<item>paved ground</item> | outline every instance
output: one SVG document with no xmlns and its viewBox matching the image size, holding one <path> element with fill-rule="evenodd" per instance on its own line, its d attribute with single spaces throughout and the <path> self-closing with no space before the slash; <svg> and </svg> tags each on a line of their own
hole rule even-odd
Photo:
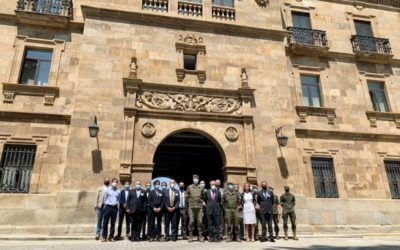
<svg viewBox="0 0 400 250">
<path fill-rule="evenodd" d="M 289 250 L 294 249 L 325 250 L 330 249 L 337 250 L 341 249 L 358 250 L 400 250 L 400 235 L 395 236 L 354 237 L 351 238 L 329 237 L 314 237 L 302 238 L 298 241 L 289 240 L 289 241 L 280 240 L 275 243 L 268 242 L 264 243 L 257 242 L 253 243 L 241 242 L 243 243 L 227 243 L 223 242 L 219 243 L 200 243 L 196 242 L 192 243 L 188 243 L 185 241 L 156 243 L 144 242 L 134 243 L 127 241 L 123 241 L 112 243 L 103 243 L 92 240 L 66 240 L 62 239 L 54 240 L 42 240 L 38 241 L 24 240 L 0 240 L 0 250 L 6 250 L 10 249 L 17 250 L 42 250 L 53 249 L 62 250 L 66 249 L 79 250 L 105 250 L 116 249 L 120 250 L 127 249 L 153 250 L 160 249 L 173 249 L 177 250 L 188 249 L 211 250 L 225 249 L 230 250 L 285 249 Z"/>
</svg>

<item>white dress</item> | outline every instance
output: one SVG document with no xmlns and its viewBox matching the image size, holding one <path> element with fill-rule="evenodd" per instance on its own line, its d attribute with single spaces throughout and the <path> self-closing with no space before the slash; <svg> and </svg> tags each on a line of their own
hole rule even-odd
<svg viewBox="0 0 400 250">
<path fill-rule="evenodd" d="M 246 224 L 256 224 L 256 212 L 255 207 L 253 201 L 253 197 L 252 193 L 248 192 L 250 193 L 244 193 L 243 198 L 243 223 Z"/>
</svg>

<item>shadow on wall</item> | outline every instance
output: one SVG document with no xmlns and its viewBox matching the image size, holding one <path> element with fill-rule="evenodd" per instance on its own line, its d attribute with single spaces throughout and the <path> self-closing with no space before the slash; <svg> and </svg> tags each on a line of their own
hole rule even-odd
<svg viewBox="0 0 400 250">
<path fill-rule="evenodd" d="M 285 158 L 281 156 L 277 158 L 279 166 L 280 171 L 282 178 L 287 179 L 289 176 L 289 174 Z"/>
<path fill-rule="evenodd" d="M 327 250 L 325 249 L 334 250 L 344 250 L 342 249 L 351 250 L 398 250 L 399 248 L 400 247 L 384 245 L 368 246 L 341 246 L 321 245 L 314 245 L 312 246 L 308 246 L 307 249 L 310 250 Z M 270 249 L 279 249 L 292 250 L 299 249 L 301 248 L 293 247 L 274 247 L 272 248 L 265 248 L 265 250 Z"/>
<path fill-rule="evenodd" d="M 92 167 L 93 173 L 100 173 L 102 170 L 103 169 L 102 164 L 102 157 L 101 150 L 100 150 L 97 149 L 92 151 Z"/>
</svg>

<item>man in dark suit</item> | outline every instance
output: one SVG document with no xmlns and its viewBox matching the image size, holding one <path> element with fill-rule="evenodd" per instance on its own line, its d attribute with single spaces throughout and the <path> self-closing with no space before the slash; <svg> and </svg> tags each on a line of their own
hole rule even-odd
<svg viewBox="0 0 400 250">
<path fill-rule="evenodd" d="M 222 194 L 218 191 L 214 181 L 211 181 L 210 184 L 211 189 L 207 191 L 206 192 L 205 196 L 206 208 L 206 212 L 209 230 L 208 229 L 209 241 L 212 242 L 218 242 L 219 240 L 220 225 L 221 207 Z"/>
<path fill-rule="evenodd" d="M 159 242 L 161 239 L 161 226 L 162 216 L 164 204 L 163 199 L 164 201 L 164 196 L 161 190 L 160 186 L 160 182 L 161 181 L 157 180 L 153 182 L 154 190 L 150 191 L 148 198 L 148 204 L 150 208 L 149 219 L 148 217 L 149 237 L 149 241 L 151 242 L 156 240 L 156 238 Z"/>
<path fill-rule="evenodd" d="M 168 241 L 172 239 L 172 241 L 176 241 L 177 239 L 178 230 L 177 219 L 177 215 L 179 207 L 179 202 L 180 198 L 179 193 L 175 188 L 175 181 L 171 179 L 170 184 L 170 188 L 167 189 L 163 191 L 164 198 L 165 216 L 165 240 Z M 171 236 L 170 233 L 170 228 L 171 230 Z"/>
<path fill-rule="evenodd" d="M 131 190 L 128 196 L 127 203 L 128 210 L 126 211 L 130 214 L 131 218 L 131 240 L 134 241 L 140 241 L 140 230 L 142 223 L 143 216 L 146 211 L 147 200 L 146 191 L 142 190 L 141 187 L 141 182 L 139 179 L 136 183 L 135 189 Z"/>
<path fill-rule="evenodd" d="M 122 227 L 124 218 L 125 216 L 126 224 L 126 235 L 128 238 L 130 237 L 131 223 L 130 224 L 131 218 L 127 212 L 127 199 L 129 195 L 130 191 L 130 182 L 126 181 L 124 185 L 124 189 L 122 189 L 120 193 L 119 210 L 118 215 L 119 213 L 118 222 L 118 229 L 117 240 L 122 240 L 121 234 L 122 232 Z"/>
<path fill-rule="evenodd" d="M 262 181 L 261 184 L 262 189 L 258 192 L 257 197 L 258 205 L 259 203 L 260 208 L 259 212 L 262 226 L 262 235 L 261 242 L 265 242 L 266 240 L 266 225 L 268 222 L 268 226 L 269 238 L 271 242 L 275 242 L 273 236 L 272 223 L 273 213 L 274 195 L 272 191 L 268 189 L 268 185 L 266 181 Z"/>
</svg>

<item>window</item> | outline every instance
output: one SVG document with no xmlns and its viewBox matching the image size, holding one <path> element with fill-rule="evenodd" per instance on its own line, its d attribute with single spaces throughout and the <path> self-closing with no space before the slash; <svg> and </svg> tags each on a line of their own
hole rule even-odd
<svg viewBox="0 0 400 250">
<path fill-rule="evenodd" d="M 192 54 L 184 54 L 184 69 L 189 70 L 196 70 L 196 55 Z"/>
<path fill-rule="evenodd" d="M 213 0 L 212 3 L 213 5 L 222 6 L 229 7 L 233 8 L 234 6 L 234 0 Z"/>
<path fill-rule="evenodd" d="M 20 79 L 20 83 L 22 84 L 43 85 L 47 85 L 49 78 L 50 69 L 52 56 L 52 51 L 38 50 L 28 49 L 25 54 L 25 56 L 22 67 L 22 71 Z"/>
<path fill-rule="evenodd" d="M 321 107 L 320 91 L 319 86 L 319 76 L 304 75 L 300 75 L 303 99 L 303 104 L 306 106 L 317 107 Z"/>
<path fill-rule="evenodd" d="M 338 198 L 336 180 L 333 164 L 332 158 L 311 158 L 312 164 L 312 170 L 314 178 L 315 192 L 317 198 Z"/>
<path fill-rule="evenodd" d="M 36 145 L 23 145 L 5 144 L 2 156 L 0 168 L 0 193 L 28 193 L 30 185 L 31 177 L 35 159 L 36 149 Z"/>
<path fill-rule="evenodd" d="M 400 161 L 385 161 L 385 168 L 388 180 L 391 193 L 392 199 L 400 199 Z"/>
<path fill-rule="evenodd" d="M 367 21 L 354 20 L 354 21 L 356 32 L 357 35 L 364 36 L 373 37 L 372 29 L 371 27 L 371 23 Z"/>
<path fill-rule="evenodd" d="M 368 87 L 369 93 L 373 107 L 375 111 L 384 112 L 388 112 L 389 110 L 386 99 L 384 87 L 384 84 L 380 82 L 370 81 L 368 81 Z"/>
<path fill-rule="evenodd" d="M 299 28 L 310 29 L 311 29 L 311 24 L 310 17 L 309 13 L 296 12 L 292 12 L 292 17 L 293 27 Z"/>
</svg>

